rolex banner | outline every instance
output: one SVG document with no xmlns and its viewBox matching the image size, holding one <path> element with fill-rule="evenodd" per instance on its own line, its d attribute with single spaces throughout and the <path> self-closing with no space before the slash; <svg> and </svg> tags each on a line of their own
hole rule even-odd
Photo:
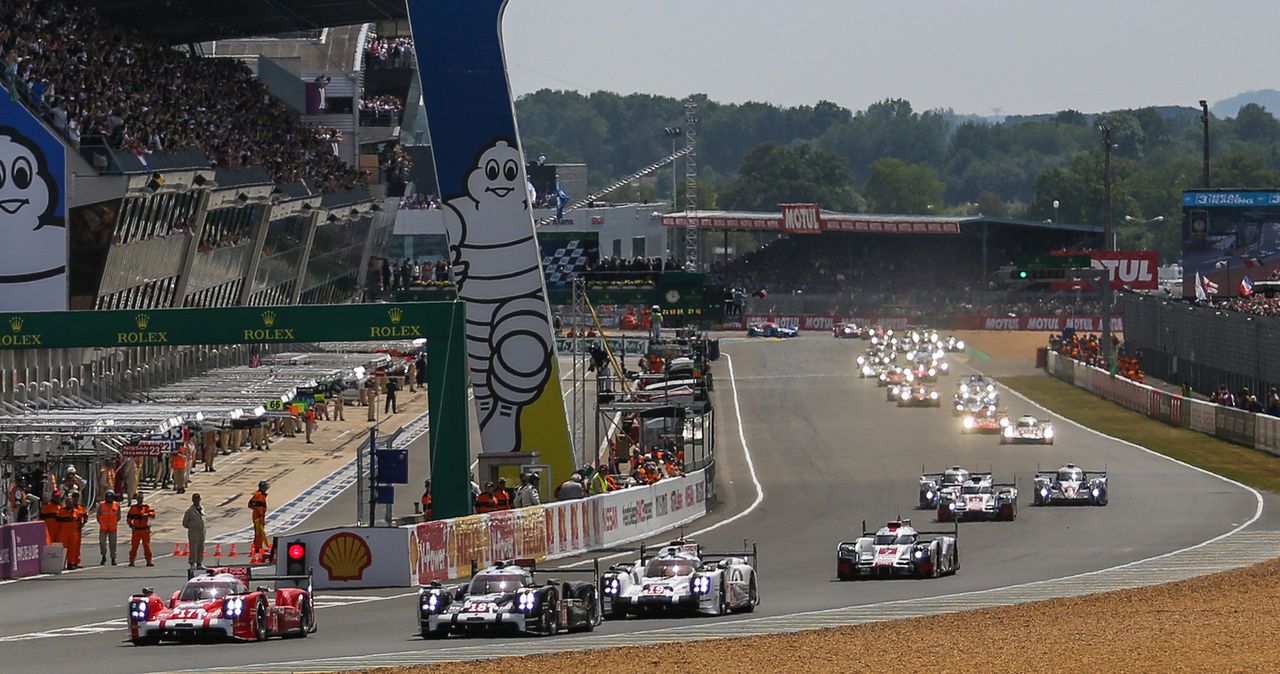
<svg viewBox="0 0 1280 674">
<path fill-rule="evenodd" d="M 466 303 L 467 346 L 483 453 L 538 451 L 552 470 L 550 484 L 566 478 L 575 466 L 560 390 L 555 348 L 538 245 L 531 213 L 523 155 L 519 142 L 500 32 L 505 0 L 408 0 L 408 10 L 417 56 L 439 190 L 442 196 L 449 251 L 460 298 Z"/>
</svg>

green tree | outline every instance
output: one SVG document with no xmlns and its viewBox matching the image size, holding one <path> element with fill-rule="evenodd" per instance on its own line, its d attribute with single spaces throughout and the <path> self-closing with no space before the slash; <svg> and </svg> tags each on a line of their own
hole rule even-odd
<svg viewBox="0 0 1280 674">
<path fill-rule="evenodd" d="M 943 205 L 943 185 L 932 167 L 921 164 L 911 164 L 895 158 L 883 158 L 871 163 L 870 173 L 863 190 L 871 210 L 878 213 L 895 214 L 926 214 L 934 210 L 941 212 Z"/>
<path fill-rule="evenodd" d="M 748 151 L 735 178 L 723 186 L 718 195 L 720 206 L 727 209 L 763 211 L 775 211 L 780 203 L 815 202 L 828 209 L 840 211 L 852 211 L 856 205 L 856 199 L 852 186 L 853 178 L 846 163 L 839 156 L 816 148 L 808 144 L 786 147 L 771 143 L 764 143 Z"/>
</svg>

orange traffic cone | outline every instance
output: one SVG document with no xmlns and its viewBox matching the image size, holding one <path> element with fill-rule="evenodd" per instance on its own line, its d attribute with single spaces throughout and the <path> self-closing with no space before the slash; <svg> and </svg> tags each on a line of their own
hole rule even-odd
<svg viewBox="0 0 1280 674">
<path fill-rule="evenodd" d="M 215 547 L 213 553 L 213 558 L 219 558 L 222 556 L 221 547 L 221 543 L 215 543 Z"/>
<path fill-rule="evenodd" d="M 177 557 L 185 556 L 182 551 L 182 544 L 175 542 L 174 546 L 174 550 L 171 556 Z"/>
<path fill-rule="evenodd" d="M 234 558 L 239 556 L 236 551 L 236 544 L 231 542 L 228 557 Z"/>
</svg>

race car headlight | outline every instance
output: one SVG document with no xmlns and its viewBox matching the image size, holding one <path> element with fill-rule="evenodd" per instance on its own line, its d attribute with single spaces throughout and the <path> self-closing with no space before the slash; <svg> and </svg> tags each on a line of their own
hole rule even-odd
<svg viewBox="0 0 1280 674">
<path fill-rule="evenodd" d="M 914 554 L 915 557 L 918 561 L 924 558 L 926 554 L 924 550 L 917 549 Z"/>
<path fill-rule="evenodd" d="M 1091 492 L 1093 497 L 1096 498 L 1100 495 L 1100 490 L 1096 487 L 1091 490 Z"/>
<path fill-rule="evenodd" d="M 910 396 L 910 393 L 905 390 L 901 393 L 900 398 L 903 400 L 909 400 Z"/>
<path fill-rule="evenodd" d="M 1000 419 L 1000 423 L 1001 427 L 1006 428 L 1008 428 L 1010 423 L 1007 417 L 1006 418 L 1002 418 Z"/>
<path fill-rule="evenodd" d="M 964 350 L 965 348 L 965 343 L 962 341 L 957 341 L 955 344 L 955 348 L 960 350 Z"/>
<path fill-rule="evenodd" d="M 426 613 L 436 613 L 440 607 L 440 599 L 438 593 L 432 592 L 422 595 L 422 611 Z"/>
<path fill-rule="evenodd" d="M 701 595 L 709 593 L 711 585 L 711 579 L 706 576 L 699 576 L 694 578 L 691 584 L 691 592 L 695 595 Z"/>
<path fill-rule="evenodd" d="M 870 342 L 874 345 L 876 345 L 879 343 L 879 339 L 876 337 L 872 337 Z"/>
<path fill-rule="evenodd" d="M 911 372 L 907 372 L 905 375 L 905 379 L 907 382 L 911 382 L 914 380 L 914 376 Z"/>
<path fill-rule="evenodd" d="M 1041 496 L 1046 498 L 1049 494 L 1049 490 L 1048 488 L 1044 488 L 1042 487 L 1040 491 Z"/>
<path fill-rule="evenodd" d="M 937 372 L 936 368 L 930 368 L 927 372 L 929 376 L 936 376 Z"/>
<path fill-rule="evenodd" d="M 930 392 L 930 399 L 935 400 L 937 400 L 939 396 L 937 392 L 933 391 L 934 392 Z"/>
<path fill-rule="evenodd" d="M 931 490 L 927 490 L 925 494 L 926 499 L 932 499 L 935 493 Z"/>
<path fill-rule="evenodd" d="M 140 622 L 147 620 L 149 609 L 147 602 L 143 601 L 136 601 L 131 603 L 129 613 L 131 620 Z"/>
<path fill-rule="evenodd" d="M 962 422 L 964 429 L 972 429 L 975 425 L 975 421 L 973 417 L 966 416 Z"/>
<path fill-rule="evenodd" d="M 954 511 L 957 509 L 957 504 L 953 501 L 947 503 L 947 506 L 949 510 Z"/>
<path fill-rule="evenodd" d="M 620 582 L 618 578 L 615 577 L 608 580 L 605 585 L 605 593 L 610 595 L 617 596 L 620 592 Z"/>
<path fill-rule="evenodd" d="M 885 373 L 881 373 L 878 378 L 882 381 L 887 381 L 887 374 Z"/>
<path fill-rule="evenodd" d="M 948 364 L 944 362 L 939 365 L 939 366 L 942 372 L 946 372 L 949 371 L 949 364 Z"/>
<path fill-rule="evenodd" d="M 234 619 L 238 618 L 243 614 L 244 606 L 244 602 L 243 598 L 237 597 L 231 597 L 224 602 L 222 612 L 224 617 Z"/>
<path fill-rule="evenodd" d="M 1010 438 L 1014 437 L 1014 430 L 1011 426 L 1005 425 L 1003 435 Z"/>
<path fill-rule="evenodd" d="M 1045 439 L 1052 439 L 1054 436 L 1054 431 L 1052 427 L 1047 427 L 1049 428 L 1045 428 L 1043 434 Z"/>
<path fill-rule="evenodd" d="M 865 357 L 861 356 L 858 356 L 856 360 L 857 364 L 859 365 L 863 365 L 867 362 L 866 361 Z"/>
</svg>

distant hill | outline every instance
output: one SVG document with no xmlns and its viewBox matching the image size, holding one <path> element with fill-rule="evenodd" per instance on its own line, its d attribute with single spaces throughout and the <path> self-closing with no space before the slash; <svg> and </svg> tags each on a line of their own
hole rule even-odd
<svg viewBox="0 0 1280 674">
<path fill-rule="evenodd" d="M 1264 89 L 1245 92 L 1212 104 L 1211 109 L 1212 114 L 1220 118 L 1234 118 L 1242 106 L 1249 103 L 1255 103 L 1262 106 L 1274 114 L 1280 114 L 1280 90 L 1270 89 Z"/>
</svg>

